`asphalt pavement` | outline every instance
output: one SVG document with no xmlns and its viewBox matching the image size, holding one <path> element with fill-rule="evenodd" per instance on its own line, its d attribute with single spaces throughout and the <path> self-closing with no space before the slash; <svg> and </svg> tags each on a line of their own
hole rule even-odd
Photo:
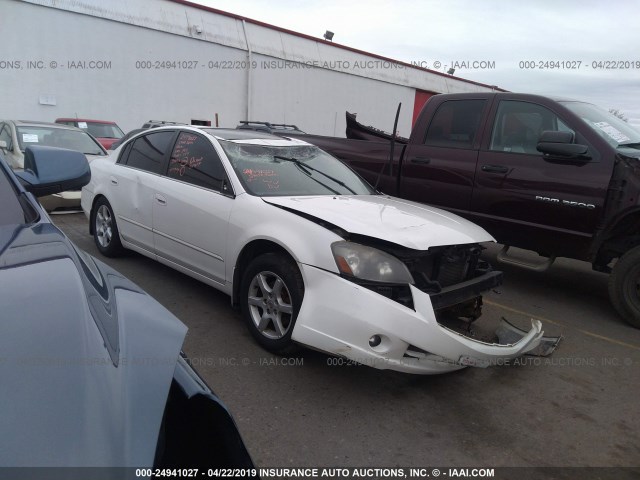
<svg viewBox="0 0 640 480">
<path fill-rule="evenodd" d="M 54 221 L 79 246 L 132 279 L 178 317 L 190 328 L 183 348 L 203 377 L 228 406 L 258 467 L 462 466 L 492 467 L 513 466 L 640 466 L 640 332 L 619 319 L 607 297 L 607 275 L 595 272 L 585 263 L 560 259 L 547 272 L 539 273 L 502 265 L 505 276 L 504 287 L 485 296 L 484 316 L 478 322 L 494 323 L 502 317 L 526 329 L 532 318 L 541 319 L 547 335 L 563 335 L 563 340 L 550 358 L 531 357 L 484 369 L 470 368 L 446 375 L 417 376 L 359 366 L 308 349 L 289 357 L 278 357 L 265 352 L 255 343 L 227 296 L 210 287 L 134 252 L 113 260 L 101 256 L 95 247 L 84 214 L 51 215 Z M 488 248 L 487 258 L 495 261 L 496 246 Z"/>
</svg>

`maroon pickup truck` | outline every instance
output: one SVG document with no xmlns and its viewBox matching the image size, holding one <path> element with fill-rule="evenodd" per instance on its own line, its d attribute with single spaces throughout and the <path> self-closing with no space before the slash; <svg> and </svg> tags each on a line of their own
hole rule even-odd
<svg viewBox="0 0 640 480">
<path fill-rule="evenodd" d="M 595 270 L 610 273 L 609 290 L 611 301 L 619 313 L 632 325 L 640 327 L 640 133 L 605 110 L 585 102 L 514 93 L 437 94 L 427 102 L 415 124 L 408 143 L 396 143 L 391 161 L 389 141 L 356 140 L 310 135 L 299 137 L 322 148 L 348 164 L 371 183 L 387 194 L 444 208 L 467 218 L 484 227 L 504 246 L 500 260 L 543 271 L 557 256 L 589 261 Z M 535 251 L 549 260 L 538 264 L 527 264 L 508 255 L 508 245 Z"/>
</svg>

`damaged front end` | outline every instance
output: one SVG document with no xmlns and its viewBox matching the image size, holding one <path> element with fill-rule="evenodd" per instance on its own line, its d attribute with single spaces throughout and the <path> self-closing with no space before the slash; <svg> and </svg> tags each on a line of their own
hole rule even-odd
<svg viewBox="0 0 640 480">
<path fill-rule="evenodd" d="M 517 337 L 513 329 L 509 337 L 500 338 L 497 334 L 479 335 L 472 325 L 482 314 L 482 293 L 502 285 L 502 275 L 481 258 L 483 247 L 477 243 L 434 247 L 424 250 L 415 250 L 378 240 L 351 237 L 349 241 L 334 243 L 333 250 L 340 276 L 306 265 L 301 266 L 308 287 L 293 337 L 297 341 L 376 368 L 397 370 L 412 373 L 440 373 L 470 366 L 485 367 L 535 350 L 543 339 L 542 323 L 533 319 L 530 330 Z M 332 298 L 332 302 L 320 302 L 321 298 Z"/>
<path fill-rule="evenodd" d="M 480 257 L 484 248 L 478 244 L 457 245 L 433 247 L 425 251 L 406 249 L 380 242 L 375 247 L 391 255 L 399 260 L 406 266 L 413 280 L 412 284 L 421 291 L 429 295 L 438 323 L 453 330 L 468 333 L 470 325 L 482 315 L 482 293 L 502 285 L 503 272 L 493 270 L 490 264 Z M 363 281 L 353 276 L 351 280 L 407 307 L 415 310 L 414 300 L 408 284 L 398 284 Z"/>
</svg>

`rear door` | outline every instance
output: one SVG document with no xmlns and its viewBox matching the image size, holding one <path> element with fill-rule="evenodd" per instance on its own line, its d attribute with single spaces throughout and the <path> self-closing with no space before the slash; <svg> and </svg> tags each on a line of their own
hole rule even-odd
<svg viewBox="0 0 640 480">
<path fill-rule="evenodd" d="M 577 251 L 586 248 L 601 216 L 610 169 L 601 160 L 600 155 L 572 125 L 572 119 L 567 119 L 551 100 L 542 99 L 538 102 L 506 96 L 493 106 L 491 128 L 487 132 L 480 152 L 472 203 L 473 220 L 487 228 L 500 242 L 534 250 L 546 254 L 575 256 Z M 562 160 L 545 158 L 536 148 L 540 134 L 544 131 L 568 131 L 574 134 L 575 142 L 589 145 L 590 160 Z"/>
<path fill-rule="evenodd" d="M 166 177 L 160 180 L 157 191 L 153 199 L 153 219 L 156 253 L 166 263 L 180 269 L 186 269 L 218 285 L 225 285 L 225 256 L 227 241 L 228 222 L 234 199 L 226 173 L 220 158 L 210 140 L 204 136 L 194 131 L 181 131 L 171 153 Z"/>
<path fill-rule="evenodd" d="M 416 128 L 426 128 L 424 139 L 412 137 L 413 143 L 408 145 L 402 164 L 400 191 L 403 198 L 438 206 L 460 213 L 467 211 L 471 200 L 481 135 L 482 118 L 488 113 L 489 98 L 467 99 L 453 99 L 444 101 L 438 105 L 428 126 L 417 125 Z"/>
<path fill-rule="evenodd" d="M 110 176 L 104 180 L 107 182 L 108 199 L 112 206 L 116 215 L 120 234 L 125 241 L 153 254 L 154 248 L 152 213 L 153 201 L 157 186 L 168 161 L 168 154 L 175 138 L 176 131 L 158 131 L 140 137 L 127 145 L 121 154 Z"/>
</svg>

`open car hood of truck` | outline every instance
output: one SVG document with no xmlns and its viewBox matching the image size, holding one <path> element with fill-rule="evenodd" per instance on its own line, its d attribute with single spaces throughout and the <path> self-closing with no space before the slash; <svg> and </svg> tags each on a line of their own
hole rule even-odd
<svg viewBox="0 0 640 480">
<path fill-rule="evenodd" d="M 353 234 L 363 235 L 391 242 L 411 249 L 424 250 L 434 246 L 451 245 L 495 241 L 484 229 L 454 214 L 430 206 L 383 195 L 358 195 L 356 196 L 311 196 L 289 197 L 262 197 L 266 203 L 323 220 Z"/>
</svg>

